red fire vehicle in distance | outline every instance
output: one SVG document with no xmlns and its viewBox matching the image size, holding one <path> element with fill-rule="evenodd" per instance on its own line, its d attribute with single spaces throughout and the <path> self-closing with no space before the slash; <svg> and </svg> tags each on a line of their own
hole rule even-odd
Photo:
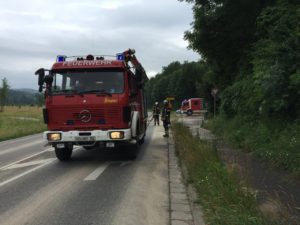
<svg viewBox="0 0 300 225">
<path fill-rule="evenodd" d="M 190 99 L 182 101 L 180 111 L 182 114 L 185 113 L 189 116 L 190 116 L 194 113 L 199 113 L 204 110 L 206 109 L 205 102 L 203 98 L 190 98 Z"/>
<path fill-rule="evenodd" d="M 125 144 L 130 146 L 129 150 L 132 158 L 136 156 L 137 148 L 139 144 L 143 143 L 146 132 L 147 116 L 146 101 L 144 91 L 144 85 L 148 78 L 144 69 L 135 56 L 133 48 L 122 53 L 118 54 L 112 59 L 107 56 L 97 56 L 89 55 L 85 57 L 74 57 L 58 56 L 56 61 L 50 70 L 41 68 L 34 73 L 38 76 L 39 91 L 42 92 L 45 88 L 45 107 L 43 110 L 44 121 L 48 127 L 48 131 L 44 132 L 44 140 L 54 147 L 57 158 L 62 161 L 70 159 L 72 154 L 73 146 L 78 145 L 88 149 L 95 147 L 116 147 Z"/>
</svg>

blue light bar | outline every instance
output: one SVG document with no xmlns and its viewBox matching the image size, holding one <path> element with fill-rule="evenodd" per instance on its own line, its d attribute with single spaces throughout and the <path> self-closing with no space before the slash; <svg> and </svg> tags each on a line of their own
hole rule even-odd
<svg viewBox="0 0 300 225">
<path fill-rule="evenodd" d="M 66 56 L 62 55 L 58 55 L 57 58 L 57 60 L 55 61 L 60 62 L 64 62 L 66 60 Z"/>
<path fill-rule="evenodd" d="M 118 53 L 117 55 L 116 53 L 117 60 L 124 60 L 124 54 L 122 53 Z"/>
</svg>

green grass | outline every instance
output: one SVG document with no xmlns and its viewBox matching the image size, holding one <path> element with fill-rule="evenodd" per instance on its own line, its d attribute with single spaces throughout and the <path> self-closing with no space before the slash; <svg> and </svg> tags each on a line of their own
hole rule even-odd
<svg viewBox="0 0 300 225">
<path fill-rule="evenodd" d="M 0 141 L 20 137 L 27 135 L 38 133 L 46 130 L 46 126 L 43 121 L 42 108 L 38 107 L 24 106 L 18 107 L 20 106 L 7 106 L 4 108 L 4 112 L 0 112 Z"/>
<path fill-rule="evenodd" d="M 235 147 L 241 148 L 254 153 L 258 156 L 271 162 L 274 166 L 286 169 L 296 174 L 300 174 L 300 121 L 292 123 L 283 123 L 283 121 L 255 121 L 243 118 L 237 117 L 230 119 L 220 116 L 210 122 L 209 126 L 211 130 L 225 141 Z"/>
<path fill-rule="evenodd" d="M 195 188 L 199 197 L 199 201 L 203 209 L 207 224 L 216 225 L 268 225 L 281 224 L 264 217 L 258 208 L 256 200 L 256 193 L 254 192 L 239 180 L 235 174 L 234 170 L 228 170 L 221 161 L 216 150 L 211 143 L 204 142 L 192 136 L 187 128 L 178 123 L 173 123 L 172 127 L 176 149 L 178 155 L 181 163 L 184 164 L 188 172 L 188 180 Z"/>
</svg>

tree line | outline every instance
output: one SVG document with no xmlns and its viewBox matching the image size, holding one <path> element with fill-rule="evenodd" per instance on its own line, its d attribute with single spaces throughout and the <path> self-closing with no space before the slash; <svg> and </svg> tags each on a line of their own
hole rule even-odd
<svg viewBox="0 0 300 225">
<path fill-rule="evenodd" d="M 162 72 L 148 82 L 146 87 L 150 104 L 157 100 L 162 100 L 165 96 L 172 95 L 179 101 L 187 97 L 205 97 L 211 103 L 210 89 L 214 87 L 219 89 L 219 110 L 225 115 L 231 117 L 238 115 L 260 118 L 287 118 L 293 120 L 299 118 L 300 110 L 300 23 L 300 2 L 295 0 L 185 0 L 193 5 L 194 19 L 191 30 L 186 31 L 184 36 L 189 44 L 189 48 L 199 53 L 201 58 L 200 62 L 182 63 L 174 62 L 164 68 Z"/>
<path fill-rule="evenodd" d="M 4 107 L 6 103 L 7 98 L 8 96 L 9 86 L 8 82 L 6 78 L 4 78 L 0 81 L 2 81 L 0 88 L 0 112 L 3 112 L 4 111 Z"/>
<path fill-rule="evenodd" d="M 181 64 L 180 62 L 176 61 L 163 68 L 162 72 L 151 78 L 146 84 L 146 92 L 148 103 L 148 107 L 151 107 L 156 101 L 161 102 L 167 97 L 170 96 L 175 98 L 173 104 L 175 108 L 178 108 L 180 104 L 183 99 L 187 99 L 193 97 L 203 97 L 209 100 L 211 97 L 209 93 L 209 85 L 203 84 L 203 78 L 207 74 L 208 68 L 206 63 L 202 61 L 198 62 L 185 62 Z"/>
</svg>

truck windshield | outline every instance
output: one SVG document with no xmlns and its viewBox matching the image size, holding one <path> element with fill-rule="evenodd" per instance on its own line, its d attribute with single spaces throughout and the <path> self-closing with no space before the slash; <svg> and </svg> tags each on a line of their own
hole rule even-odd
<svg viewBox="0 0 300 225">
<path fill-rule="evenodd" d="M 124 73 L 121 71 L 75 71 L 63 71 L 65 72 L 54 73 L 54 81 L 52 87 L 52 94 L 73 93 L 77 93 L 81 94 L 86 93 L 109 93 L 107 94 L 122 93 L 124 90 Z"/>
</svg>

